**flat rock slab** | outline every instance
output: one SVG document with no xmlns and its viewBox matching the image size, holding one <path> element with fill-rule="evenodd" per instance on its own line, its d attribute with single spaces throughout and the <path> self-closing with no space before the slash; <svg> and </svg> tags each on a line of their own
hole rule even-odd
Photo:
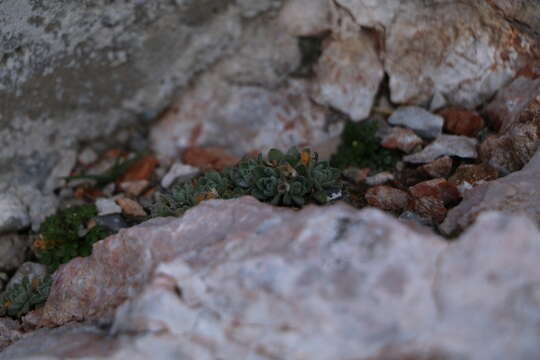
<svg viewBox="0 0 540 360">
<path fill-rule="evenodd" d="M 406 106 L 398 109 L 389 117 L 388 122 L 393 125 L 399 125 L 404 126 L 413 130 L 419 135 L 426 138 L 435 138 L 441 134 L 444 122 L 444 120 L 440 115 L 435 115 L 424 109 L 416 106 Z"/>
<path fill-rule="evenodd" d="M 1 352 L 0 359 L 25 359 L 38 354 L 53 359 L 82 356 L 93 360 L 105 356 L 111 359 L 140 358 L 147 355 L 157 359 L 234 359 L 254 357 L 258 359 L 382 359 L 390 353 L 413 358 L 442 358 L 452 360 L 471 358 L 482 360 L 524 359 L 540 351 L 537 335 L 540 328 L 536 316 L 538 305 L 534 293 L 539 281 L 540 232 L 527 218 L 491 213 L 480 216 L 476 224 L 458 240 L 450 243 L 426 231 L 419 233 L 378 210 L 368 209 L 359 211 L 343 204 L 324 207 L 309 206 L 299 211 L 272 207 L 245 197 L 228 201 L 212 200 L 204 202 L 181 217 L 156 219 L 126 230 L 97 243 L 91 256 L 72 260 L 57 271 L 50 296 L 44 308 L 28 315 L 24 320 L 60 328 L 38 330 Z M 70 321 L 98 319 L 110 327 L 62 325 Z"/>
<path fill-rule="evenodd" d="M 436 140 L 427 146 L 422 151 L 404 157 L 403 160 L 410 163 L 418 163 L 422 164 L 429 163 L 443 156 L 454 156 L 462 158 L 476 158 L 478 154 L 476 149 L 478 142 L 476 139 L 462 136 L 450 135 L 440 135 Z"/>
</svg>

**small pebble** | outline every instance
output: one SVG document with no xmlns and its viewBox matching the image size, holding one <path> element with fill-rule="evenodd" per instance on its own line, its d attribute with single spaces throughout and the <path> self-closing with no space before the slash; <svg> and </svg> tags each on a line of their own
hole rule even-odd
<svg viewBox="0 0 540 360">
<path fill-rule="evenodd" d="M 97 208 L 99 217 L 100 216 L 121 213 L 122 211 L 121 207 L 117 205 L 115 201 L 111 199 L 104 198 L 100 198 L 96 200 L 95 204 Z"/>
</svg>

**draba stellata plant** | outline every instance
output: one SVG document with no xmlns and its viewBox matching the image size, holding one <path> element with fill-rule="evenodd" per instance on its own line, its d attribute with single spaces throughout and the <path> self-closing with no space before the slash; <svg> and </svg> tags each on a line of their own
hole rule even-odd
<svg viewBox="0 0 540 360">
<path fill-rule="evenodd" d="M 31 282 L 26 275 L 20 283 L 14 285 L 10 288 L 0 294 L 0 316 L 8 316 L 18 318 L 43 304 L 47 299 L 52 281 L 51 277 L 47 276 L 43 279 L 33 279 Z"/>
<path fill-rule="evenodd" d="M 341 192 L 340 171 L 332 166 L 326 161 L 320 161 L 317 153 L 307 149 L 300 151 L 295 147 L 291 147 L 285 154 L 277 149 L 271 149 L 265 159 L 261 153 L 254 158 L 244 158 L 236 165 L 218 172 L 214 171 L 209 171 L 194 180 L 175 185 L 171 190 L 160 195 L 152 213 L 153 216 L 169 216 L 180 215 L 186 210 L 205 200 L 218 198 L 223 199 L 228 199 L 250 194 L 261 201 L 280 206 L 300 207 L 310 202 L 324 204 L 333 199 L 331 195 Z"/>
</svg>

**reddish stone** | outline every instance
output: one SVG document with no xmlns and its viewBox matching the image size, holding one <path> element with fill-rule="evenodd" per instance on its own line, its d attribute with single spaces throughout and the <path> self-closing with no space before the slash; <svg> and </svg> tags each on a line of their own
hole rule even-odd
<svg viewBox="0 0 540 360">
<path fill-rule="evenodd" d="M 371 170 L 371 169 L 367 168 L 363 168 L 361 169 L 353 167 L 351 167 L 344 170 L 343 173 L 344 176 L 352 181 L 357 184 L 363 183 L 368 177 Z"/>
<path fill-rule="evenodd" d="M 398 149 L 404 152 L 408 153 L 423 143 L 422 139 L 412 130 L 407 128 L 396 127 L 392 127 L 388 135 L 385 136 L 381 142 L 381 146 L 390 149 Z"/>
<path fill-rule="evenodd" d="M 127 215 L 138 217 L 143 217 L 147 215 L 147 214 L 141 205 L 137 202 L 131 199 L 127 198 L 119 198 L 115 200 L 117 201 L 116 202 L 121 208 L 123 213 Z"/>
<path fill-rule="evenodd" d="M 129 181 L 121 182 L 119 185 L 120 189 L 130 196 L 136 197 L 140 195 L 148 186 L 151 183 L 147 180 L 137 180 L 135 181 Z"/>
<path fill-rule="evenodd" d="M 182 163 L 196 167 L 204 171 L 207 170 L 216 170 L 218 171 L 236 164 L 239 160 L 239 158 L 230 154 L 225 149 L 214 147 L 207 147 L 205 148 L 193 146 L 186 149 L 183 154 L 182 159 Z"/>
<path fill-rule="evenodd" d="M 409 188 L 411 195 L 416 198 L 431 197 L 442 201 L 443 205 L 447 205 L 452 204 L 460 200 L 460 193 L 455 185 L 442 178 L 438 178 L 422 182 L 416 185 Z"/>
<path fill-rule="evenodd" d="M 370 188 L 365 194 L 365 198 L 369 205 L 385 210 L 390 211 L 394 211 L 399 212 L 404 210 L 408 205 L 409 199 L 409 195 L 405 191 L 394 188 L 387 186 L 381 185 Z"/>
<path fill-rule="evenodd" d="M 465 164 L 461 165 L 457 168 L 455 172 L 449 180 L 454 185 L 458 186 L 466 182 L 472 185 L 476 184 L 482 181 L 489 181 L 497 179 L 498 175 L 498 171 L 492 167 L 487 164 L 484 163 L 480 164 Z"/>
<path fill-rule="evenodd" d="M 451 157 L 447 156 L 442 157 L 420 167 L 429 175 L 434 178 L 446 178 L 451 173 L 453 166 L 453 161 Z"/>
<path fill-rule="evenodd" d="M 480 115 L 474 111 L 469 110 L 453 106 L 449 106 L 439 112 L 439 114 L 445 119 L 444 128 L 447 132 L 454 134 L 474 137 L 484 125 L 484 121 Z"/>
<path fill-rule="evenodd" d="M 158 164 L 158 160 L 153 156 L 149 155 L 140 159 L 130 166 L 122 176 L 118 179 L 118 183 L 135 181 L 144 180 L 149 180 L 154 171 Z"/>
<path fill-rule="evenodd" d="M 104 197 L 104 196 L 103 192 L 97 189 L 94 189 L 87 186 L 81 186 L 77 187 L 74 193 L 75 198 L 79 199 L 90 200 L 96 200 L 97 198 Z"/>
<path fill-rule="evenodd" d="M 435 222 L 440 223 L 446 218 L 447 210 L 442 199 L 437 198 L 429 196 L 414 199 L 413 204 L 413 208 L 414 212 L 422 217 L 429 218 L 433 219 Z"/>
</svg>

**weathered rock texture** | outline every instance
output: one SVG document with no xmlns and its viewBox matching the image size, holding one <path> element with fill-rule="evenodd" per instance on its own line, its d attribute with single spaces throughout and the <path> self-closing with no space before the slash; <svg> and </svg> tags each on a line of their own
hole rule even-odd
<svg viewBox="0 0 540 360">
<path fill-rule="evenodd" d="M 420 233 L 377 210 L 357 210 L 342 204 L 326 207 L 310 206 L 300 211 L 272 207 L 246 197 L 229 201 L 210 200 L 189 211 L 181 218 L 157 219 L 123 231 L 98 243 L 91 257 L 75 259 L 62 267 L 56 275 L 50 298 L 43 309 L 24 318 L 42 325 L 62 325 L 59 329 L 36 331 L 3 351 L 0 359 L 28 358 L 38 354 L 52 358 L 83 356 L 92 360 L 101 356 L 113 359 L 148 356 L 159 359 L 234 359 L 251 357 L 258 359 L 387 359 L 390 352 L 411 358 L 464 359 L 492 360 L 533 358 L 540 350 L 538 340 L 538 283 L 540 276 L 537 260 L 540 255 L 540 233 L 534 224 L 525 218 L 492 213 L 480 217 L 477 224 L 459 239 L 451 244 L 430 233 Z M 100 326 L 62 324 L 75 320 L 100 319 Z"/>
</svg>

